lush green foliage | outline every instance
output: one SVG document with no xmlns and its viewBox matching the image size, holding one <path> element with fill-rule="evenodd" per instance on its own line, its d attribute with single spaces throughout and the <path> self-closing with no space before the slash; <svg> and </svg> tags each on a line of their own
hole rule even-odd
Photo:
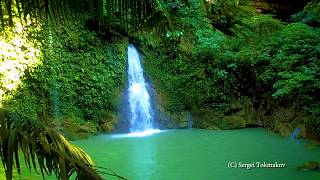
<svg viewBox="0 0 320 180">
<path fill-rule="evenodd" d="M 18 18 L 13 18 L 13 22 L 17 25 L 13 28 L 1 31 L 0 42 L 1 51 L 0 58 L 0 107 L 5 107 L 9 112 L 0 110 L 1 134 L 0 133 L 1 156 L 7 179 L 11 179 L 14 165 L 20 174 L 19 150 L 22 150 L 27 167 L 31 170 L 33 167 L 44 175 L 53 173 L 63 179 L 68 179 L 76 171 L 78 179 L 102 179 L 92 168 L 92 161 L 84 152 L 67 142 L 54 126 L 49 128 L 42 124 L 54 120 L 59 127 L 71 120 L 78 126 L 82 125 L 83 120 L 93 120 L 98 121 L 102 120 L 107 112 L 114 111 L 118 97 L 124 83 L 125 61 L 125 50 L 126 44 L 120 40 L 113 44 L 103 42 L 93 33 L 85 29 L 85 18 L 81 15 L 77 15 L 79 19 L 71 21 L 65 20 L 63 25 L 53 24 L 50 20 L 43 23 L 34 24 L 30 21 L 24 21 L 22 26 Z M 98 125 L 95 123 L 94 128 Z"/>
<path fill-rule="evenodd" d="M 16 93 L 19 86 L 21 86 L 21 80 L 25 74 L 25 72 L 39 66 L 41 62 L 40 58 L 42 54 L 41 51 L 41 42 L 33 37 L 31 40 L 28 39 L 31 34 L 39 31 L 41 26 L 34 26 L 30 27 L 30 22 L 25 22 L 27 27 L 29 26 L 29 33 L 25 33 L 22 24 L 15 18 L 13 22 L 16 24 L 15 29 L 6 29 L 5 31 L 1 31 L 0 42 L 1 53 L 0 54 L 0 106 L 2 106 L 4 101 L 8 99 L 12 94 Z M 33 107 L 30 110 L 30 107 L 35 105 L 36 97 L 29 96 L 25 93 L 26 97 L 22 97 L 19 101 L 23 102 L 26 106 L 18 107 L 16 108 L 21 108 L 26 107 L 25 110 L 29 114 L 36 114 Z"/>
<path fill-rule="evenodd" d="M 157 59 L 148 61 L 147 66 L 149 71 L 159 85 L 160 89 L 168 94 L 168 109 L 175 111 L 198 109 L 204 110 L 209 109 L 221 110 L 227 112 L 233 101 L 245 96 L 251 98 L 258 104 L 262 102 L 264 98 L 268 98 L 280 105 L 293 106 L 308 110 L 316 122 L 309 122 L 315 126 L 319 126 L 319 83 L 320 31 L 301 22 L 286 24 L 267 15 L 255 15 L 245 16 L 246 13 L 238 11 L 234 14 L 237 20 L 226 24 L 235 23 L 232 27 L 236 27 L 239 31 L 233 31 L 236 36 L 229 37 L 217 29 L 215 25 L 206 13 L 201 13 L 201 9 L 194 7 L 180 5 L 181 1 L 174 1 L 171 9 L 180 9 L 175 17 L 177 31 L 167 32 L 161 44 L 149 46 L 158 48 L 152 50 L 157 52 Z"/>
<path fill-rule="evenodd" d="M 320 1 L 318 0 L 314 0 L 310 2 L 309 2 L 307 6 L 305 6 L 304 10 L 298 13 L 293 15 L 292 17 L 292 21 L 300 21 L 314 27 L 320 27 Z"/>
<path fill-rule="evenodd" d="M 166 8 L 166 1 L 162 0 L 141 0 L 137 1 L 131 0 L 119 0 L 115 1 L 105 0 L 32 0 L 34 1 L 26 0 L 8 0 L 4 1 L 0 1 L 0 30 L 13 27 L 15 26 L 14 20 L 18 18 L 21 21 L 31 21 L 36 24 L 40 21 L 47 21 L 48 19 L 58 24 L 64 24 L 65 20 L 73 20 L 80 17 L 74 14 L 87 14 L 90 19 L 87 19 L 89 23 L 90 28 L 93 29 L 101 35 L 106 36 L 110 34 L 127 34 L 143 29 L 143 27 L 150 27 L 157 23 L 165 19 L 166 23 L 172 26 L 169 14 Z"/>
<path fill-rule="evenodd" d="M 61 106 L 62 114 L 82 112 L 84 118 L 98 120 L 102 112 L 108 110 L 115 110 L 114 102 L 118 88 L 122 86 L 124 82 L 125 62 L 125 47 L 100 42 L 95 36 L 82 28 L 84 24 L 71 24 L 68 28 L 57 27 L 54 32 L 52 48 L 45 49 L 47 54 L 43 56 L 48 58 L 48 64 L 44 68 L 46 71 L 41 70 L 35 74 L 34 79 L 42 77 L 46 74 L 51 74 L 50 80 L 50 84 L 45 91 L 49 92 L 52 98 L 53 103 L 58 102 L 57 106 Z"/>
<path fill-rule="evenodd" d="M 28 41 L 34 41 L 38 43 L 38 51 L 42 52 L 38 59 L 41 59 L 41 64 L 32 67 L 27 59 L 20 59 L 26 63 L 17 63 L 12 67 L 20 70 L 22 82 L 15 91 L 11 91 L 4 89 L 6 93 L 3 93 L 4 103 L 7 108 L 16 110 L 26 115 L 35 117 L 41 114 L 47 118 L 51 117 L 56 119 L 65 116 L 74 118 L 99 121 L 103 112 L 115 110 L 117 95 L 124 83 L 125 62 L 125 45 L 121 44 L 108 44 L 101 41 L 92 33 L 84 29 L 84 23 L 80 21 L 76 21 L 72 22 L 68 21 L 65 25 L 43 25 L 42 30 L 35 34 L 30 30 L 28 36 Z M 2 90 L 9 83 L 2 82 Z M 8 62 L 16 62 L 13 58 L 9 59 L 6 57 Z M 3 71 L 8 74 L 10 70 Z M 24 67 L 19 69 L 20 66 Z"/>
<path fill-rule="evenodd" d="M 49 17 L 54 20 L 60 23 L 62 19 L 66 19 L 69 16 L 74 12 L 83 13 L 85 4 L 86 1 L 74 0 L 55 1 L 47 0 L 35 0 L 31 1 L 27 0 L 8 0 L 4 1 L 0 1 L 0 29 L 3 30 L 3 29 L 16 26 L 15 22 L 14 22 L 17 17 L 21 21 L 32 21 L 35 23 L 47 18 L 43 17 Z"/>
<path fill-rule="evenodd" d="M 96 34 L 85 29 L 85 16 L 78 14 L 73 14 L 70 20 L 64 19 L 63 25 L 49 20 L 36 22 L 31 16 L 23 19 L 13 16 L 10 20 L 14 27 L 8 27 L 0 31 L 0 108 L 4 107 L 10 111 L 0 110 L 1 134 L 0 140 L 1 156 L 7 179 L 11 179 L 14 166 L 20 174 L 19 150 L 22 150 L 27 168 L 40 170 L 43 175 L 55 173 L 59 178 L 68 179 L 76 171 L 78 179 L 102 179 L 92 168 L 92 161 L 84 152 L 69 143 L 50 122 L 51 127 L 43 126 L 48 122 L 54 120 L 59 127 L 71 119 L 78 126 L 82 125 L 84 120 L 91 120 L 100 121 L 111 111 L 115 110 L 119 93 L 124 83 L 125 61 L 125 51 L 126 43 L 118 39 L 116 44 L 106 43 L 99 39 Z M 116 122 L 110 122 L 111 126 Z"/>
<path fill-rule="evenodd" d="M 246 96 L 258 102 L 265 96 L 272 98 L 274 102 L 281 104 L 293 104 L 300 108 L 306 108 L 315 118 L 319 112 L 319 96 L 317 92 L 319 88 L 319 29 L 310 27 L 319 17 L 319 1 L 315 0 L 308 4 L 302 12 L 294 16 L 295 23 L 287 24 L 267 15 L 257 15 L 246 1 L 227 0 L 205 1 L 194 0 L 138 1 L 125 1 L 120 8 L 114 8 L 120 4 L 109 1 L 94 0 L 96 1 L 85 1 L 71 10 L 83 11 L 88 3 L 90 15 L 99 20 L 98 27 L 91 27 L 101 34 L 108 35 L 104 30 L 110 30 L 111 26 L 122 25 L 121 21 L 126 20 L 131 22 L 131 26 L 137 26 L 125 32 L 133 32 L 139 29 L 136 34 L 159 59 L 148 63 L 149 73 L 158 81 L 158 85 L 166 92 L 169 104 L 167 108 L 171 111 L 181 111 L 189 109 L 217 109 L 228 112 L 229 105 L 239 98 Z M 46 14 L 56 17 L 61 13 L 63 18 L 58 18 L 51 24 L 52 17 L 42 26 L 29 29 L 28 33 L 23 34 L 30 42 L 18 41 L 12 36 L 4 36 L 2 47 L 6 46 L 11 47 L 6 51 L 14 54 L 7 53 L 2 59 L 12 62 L 18 56 L 23 56 L 27 63 L 13 64 L 11 69 L 1 69 L 0 74 L 2 78 L 0 95 L 6 106 L 32 116 L 40 116 L 56 118 L 65 117 L 99 120 L 106 111 L 114 110 L 116 96 L 124 82 L 124 57 L 125 51 L 121 44 L 108 44 L 96 38 L 94 34 L 84 29 L 83 16 L 79 16 L 81 21 L 75 21 L 75 15 L 70 12 L 65 13 L 69 6 L 58 0 Z M 22 5 L 24 1 L 8 2 L 6 6 L 1 3 L 1 10 L 5 10 L 0 16 L 4 21 L 1 26 L 14 24 L 17 17 L 23 15 L 30 19 L 29 25 L 42 18 L 32 11 L 23 11 L 27 6 Z M 42 63 L 34 65 L 28 62 L 40 58 Z M 37 11 L 40 7 L 35 3 L 28 5 Z M 44 5 L 48 11 L 50 1 L 46 1 Z M 118 19 L 112 16 L 117 13 L 122 18 Z M 10 71 L 17 71 L 16 75 L 11 75 Z M 22 78 L 23 84 L 16 83 Z M 32 53 L 34 57 L 27 56 Z M 142 7 L 140 3 L 147 5 Z"/>
</svg>

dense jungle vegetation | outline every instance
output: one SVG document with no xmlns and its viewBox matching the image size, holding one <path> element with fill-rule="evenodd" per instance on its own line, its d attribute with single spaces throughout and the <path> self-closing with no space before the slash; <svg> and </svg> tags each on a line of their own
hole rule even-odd
<svg viewBox="0 0 320 180">
<path fill-rule="evenodd" d="M 168 11 L 172 16 L 172 23 L 176 27 L 160 36 L 155 36 L 156 32 L 149 32 L 149 36 L 142 36 L 142 42 L 149 48 L 145 52 L 154 52 L 151 56 L 153 60 L 147 61 L 147 68 L 161 92 L 163 90 L 164 108 L 160 110 L 168 113 L 171 117 L 184 116 L 180 112 L 191 111 L 196 127 L 219 129 L 237 128 L 260 125 L 284 135 L 288 135 L 296 126 L 304 126 L 306 132 L 303 136 L 317 137 L 319 133 L 319 46 L 319 1 L 312 1 L 301 11 L 294 14 L 284 22 L 269 14 L 256 14 L 249 5 L 227 1 L 210 2 L 202 4 L 196 1 L 187 3 L 180 1 L 168 1 Z"/>
<path fill-rule="evenodd" d="M 320 138 L 320 1 L 316 0 L 300 2 L 299 6 L 290 1 L 266 1 L 258 8 L 259 1 L 243 0 L 158 0 L 124 1 L 92 0 L 46 1 L 6 0 L 0 2 L 0 90 L 1 126 L 1 157 L 8 179 L 12 179 L 12 168 L 15 163 L 19 173 L 18 149 L 21 148 L 26 161 L 35 165 L 35 156 L 39 158 L 39 164 L 43 174 L 53 172 L 58 176 L 68 178 L 76 171 L 80 180 L 83 175 L 78 171 L 85 169 L 92 178 L 99 179 L 91 164 L 91 160 L 80 150 L 69 150 L 74 148 L 59 133 L 63 134 L 70 140 L 84 138 L 99 132 L 112 132 L 121 120 L 118 115 L 120 101 L 123 90 L 126 85 L 126 48 L 129 43 L 134 43 L 140 50 L 143 55 L 146 74 L 151 81 L 158 101 L 158 123 L 161 128 L 184 128 L 187 115 L 191 113 L 194 127 L 210 129 L 231 129 L 257 126 L 261 126 L 286 136 L 297 127 L 302 129 L 301 137 Z M 26 134 L 21 133 L 26 129 L 30 136 L 25 140 Z M 62 158 L 52 158 L 51 151 Z"/>
</svg>

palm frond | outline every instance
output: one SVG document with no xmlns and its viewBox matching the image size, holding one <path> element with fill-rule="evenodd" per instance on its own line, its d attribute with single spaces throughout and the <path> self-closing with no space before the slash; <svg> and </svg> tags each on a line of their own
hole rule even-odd
<svg viewBox="0 0 320 180">
<path fill-rule="evenodd" d="M 2 10 L 2 2 L 3 4 L 2 0 L 0 0 L 0 14 L 1 26 L 4 28 L 5 27 L 4 14 Z"/>
<path fill-rule="evenodd" d="M 174 28 L 171 15 L 168 10 L 166 3 L 162 0 L 155 0 L 153 3 L 155 7 L 152 8 L 154 9 L 148 9 L 149 13 L 144 16 L 144 19 L 141 20 L 136 23 L 134 27 L 133 25 L 129 31 L 129 33 L 134 34 L 132 33 L 142 31 L 147 29 L 149 29 L 147 30 L 154 29 L 152 30 L 157 32 L 155 33 L 163 33 Z"/>
<path fill-rule="evenodd" d="M 89 156 L 82 150 L 69 142 L 53 127 L 46 126 L 39 121 L 23 116 L 18 113 L 0 109 L 0 155 L 6 174 L 7 179 L 11 180 L 14 164 L 19 174 L 21 172 L 20 167 L 19 155 L 18 150 L 21 150 L 24 157 L 25 163 L 30 170 L 34 168 L 35 171 L 40 170 L 42 176 L 54 174 L 61 179 L 69 179 L 73 173 L 76 173 L 77 179 L 86 179 L 101 180 L 102 178 L 93 167 L 93 162 Z"/>
<path fill-rule="evenodd" d="M 8 14 L 9 18 L 8 22 L 9 20 L 9 25 L 12 26 L 13 26 L 13 18 L 12 9 L 11 4 L 12 6 L 12 1 L 10 0 L 6 0 L 6 7 Z"/>
<path fill-rule="evenodd" d="M 1 25 L 3 28 L 8 25 L 13 27 L 13 18 L 18 18 L 21 20 L 27 21 L 27 19 L 38 21 L 43 18 L 47 21 L 47 17 L 55 22 L 56 24 L 63 23 L 66 18 L 78 18 L 73 14 L 82 13 L 86 10 L 94 20 L 98 22 L 99 26 L 98 29 L 104 29 L 107 27 L 100 27 L 101 26 L 107 26 L 110 31 L 120 29 L 124 29 L 128 32 L 133 32 L 141 26 L 141 24 L 147 24 L 151 27 L 156 25 L 153 16 L 157 16 L 161 13 L 161 17 L 165 19 L 168 29 L 172 29 L 173 25 L 169 11 L 168 13 L 167 3 L 163 0 L 142 0 L 138 1 L 130 0 L 113 0 L 111 1 L 97 0 L 26 0 L 0 0 L 0 15 Z M 8 16 L 10 18 L 3 18 Z"/>
</svg>

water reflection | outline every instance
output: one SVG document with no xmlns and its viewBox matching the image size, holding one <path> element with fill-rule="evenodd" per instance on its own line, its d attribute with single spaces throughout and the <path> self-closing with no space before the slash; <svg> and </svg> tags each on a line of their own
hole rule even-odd
<svg viewBox="0 0 320 180">
<path fill-rule="evenodd" d="M 139 139 L 141 138 L 135 140 L 135 142 L 131 144 L 130 151 L 131 154 L 130 159 L 128 163 L 131 165 L 131 169 L 130 169 L 133 175 L 133 177 L 128 179 L 147 180 L 154 179 L 154 178 L 156 171 L 156 166 L 158 161 L 157 156 L 158 158 L 157 151 L 156 142 L 151 140 L 147 143 L 145 142 L 144 138 Z"/>
</svg>

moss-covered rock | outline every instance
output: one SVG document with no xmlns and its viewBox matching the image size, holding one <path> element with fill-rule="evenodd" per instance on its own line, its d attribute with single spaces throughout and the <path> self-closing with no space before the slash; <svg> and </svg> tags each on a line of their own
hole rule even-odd
<svg viewBox="0 0 320 180">
<path fill-rule="evenodd" d="M 315 171 L 319 170 L 320 166 L 318 162 L 314 161 L 309 161 L 309 162 L 301 166 L 299 166 L 298 165 L 297 170 L 302 171 Z"/>
<path fill-rule="evenodd" d="M 277 108 L 273 108 L 267 111 L 261 111 L 258 115 L 263 122 L 264 127 L 268 129 L 276 132 L 282 136 L 287 137 L 289 137 L 293 132 L 295 128 L 300 128 L 300 132 L 296 135 L 299 137 L 305 138 L 309 136 L 310 131 L 308 131 L 306 122 L 310 122 L 310 117 L 303 109 L 295 107 L 296 106 L 291 106 L 286 108 L 282 107 Z"/>
<path fill-rule="evenodd" d="M 102 117 L 98 124 L 98 130 L 101 132 L 105 133 L 109 133 L 113 131 L 116 123 L 117 122 L 117 118 L 115 114 L 111 112 L 104 112 Z"/>
<path fill-rule="evenodd" d="M 276 132 L 282 136 L 289 136 L 291 132 L 293 132 L 294 129 L 290 123 L 275 121 L 274 120 L 273 128 L 272 130 Z"/>
<path fill-rule="evenodd" d="M 193 113 L 194 125 L 195 127 L 207 129 L 237 129 L 246 127 L 247 123 L 245 119 L 242 116 L 238 115 L 233 115 L 225 116 L 223 112 L 211 111 L 213 112 L 206 111 L 208 112 L 197 113 Z"/>
<path fill-rule="evenodd" d="M 114 129 L 117 119 L 116 115 L 111 112 L 107 111 L 105 112 L 104 112 L 99 122 L 98 123 L 90 121 L 84 121 L 75 117 L 72 118 L 68 117 L 62 117 L 59 124 L 57 124 L 57 126 L 60 131 L 67 139 L 72 140 L 86 139 L 90 137 L 91 136 L 95 135 L 99 132 L 107 133 L 111 133 Z"/>
<path fill-rule="evenodd" d="M 236 129 L 254 126 L 260 126 L 259 121 L 257 117 L 257 112 L 253 106 L 253 104 L 249 98 L 243 98 L 239 100 L 232 103 L 225 111 L 209 110 L 192 110 L 192 116 L 194 120 L 194 126 L 196 127 L 208 129 Z"/>
<path fill-rule="evenodd" d="M 88 121 L 86 122 L 72 118 L 62 118 L 59 130 L 67 139 L 71 140 L 86 139 L 93 135 L 97 134 L 97 128 L 95 123 Z"/>
<path fill-rule="evenodd" d="M 225 129 L 226 125 L 222 120 L 224 116 L 222 112 L 214 111 L 193 110 L 191 113 L 193 119 L 193 123 L 194 127 L 198 128 L 209 129 Z"/>
<path fill-rule="evenodd" d="M 246 127 L 246 121 L 242 116 L 238 115 L 235 115 L 231 116 L 227 116 L 224 118 L 222 119 L 226 121 L 225 124 L 227 125 L 227 129 L 237 129 Z"/>
<path fill-rule="evenodd" d="M 162 129 L 169 128 L 190 128 L 192 125 L 192 118 L 189 112 L 188 111 L 176 112 L 170 112 L 166 111 L 162 112 L 160 110 L 157 114 L 158 127 Z"/>
</svg>

